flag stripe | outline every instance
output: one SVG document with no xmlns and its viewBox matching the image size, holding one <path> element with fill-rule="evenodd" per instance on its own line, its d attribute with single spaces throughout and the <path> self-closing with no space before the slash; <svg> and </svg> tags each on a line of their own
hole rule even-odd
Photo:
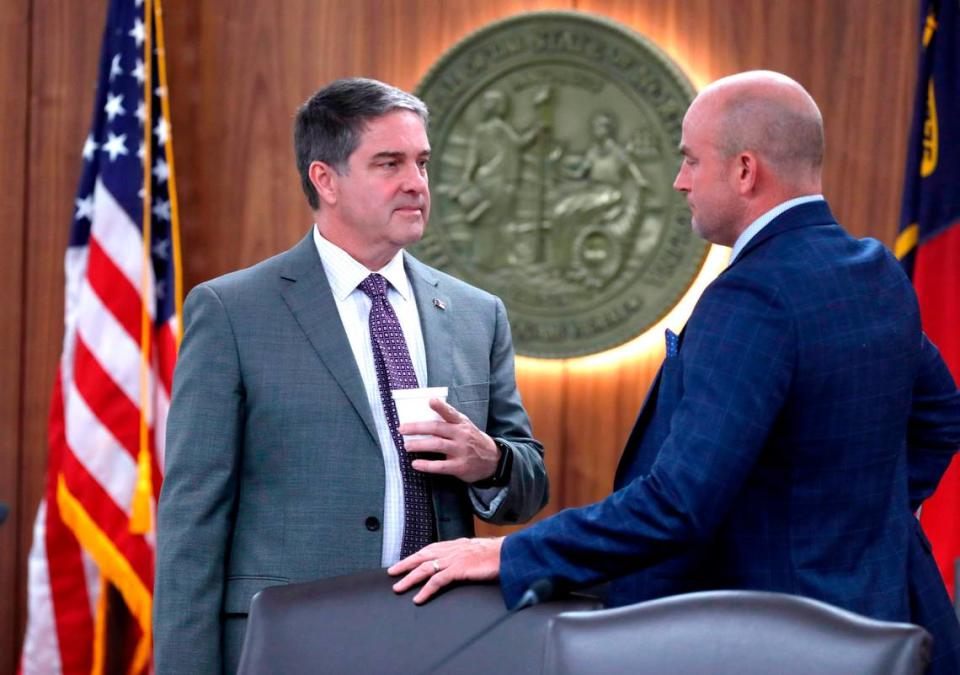
<svg viewBox="0 0 960 675">
<path fill-rule="evenodd" d="M 131 285 L 123 272 L 106 253 L 95 237 L 91 237 L 89 248 L 89 256 L 87 280 L 106 310 L 114 316 L 135 343 L 139 341 L 141 302 L 138 290 Z"/>
<path fill-rule="evenodd" d="M 52 483 L 47 483 L 45 502 L 38 512 L 33 549 L 30 553 L 30 582 L 29 595 L 31 619 L 35 616 L 44 617 L 50 626 L 56 626 L 56 631 L 44 630 L 44 625 L 31 621 L 27 628 L 22 669 L 24 673 L 41 672 L 77 672 L 90 658 L 90 647 L 93 637 L 93 622 L 89 613 L 90 596 L 86 581 L 85 564 L 77 541 L 61 520 Z M 49 464 L 59 468 L 64 453 L 63 416 L 63 401 L 60 377 L 55 380 L 51 398 L 49 436 L 50 449 Z M 58 641 L 58 635 L 77 637 Z M 59 647 L 59 651 L 51 651 L 51 647 Z"/>
<path fill-rule="evenodd" d="M 88 407 L 97 419 L 135 461 L 139 447 L 138 408 L 116 385 L 87 348 L 81 337 L 77 341 L 75 349 L 75 375 L 74 380 L 76 389 L 84 399 Z"/>
<path fill-rule="evenodd" d="M 126 512 L 130 506 L 130 500 L 137 475 L 136 460 L 125 451 L 116 439 L 97 419 L 77 390 L 73 389 L 66 394 L 66 425 L 67 445 L 72 456 L 85 467 L 87 472 L 93 477 L 101 488 L 111 497 L 114 504 Z"/>
<path fill-rule="evenodd" d="M 159 489 L 161 485 L 164 462 L 164 447 L 166 435 L 166 427 L 170 401 L 167 392 L 158 387 L 155 411 L 155 420 L 153 432 L 154 444 L 154 494 L 159 496 Z"/>
<path fill-rule="evenodd" d="M 28 583 L 29 589 L 27 610 L 31 620 L 27 625 L 24 638 L 23 658 L 20 667 L 21 672 L 39 672 L 44 666 L 55 672 L 61 672 L 61 660 L 56 630 L 50 630 L 57 624 L 54 604 L 53 591 L 48 564 L 46 543 L 47 533 L 47 509 L 45 500 L 40 503 L 33 530 L 33 541 L 28 559 Z"/>
<path fill-rule="evenodd" d="M 77 339 L 82 339 L 97 359 L 110 378 L 125 395 L 138 406 L 140 399 L 140 374 L 139 367 L 140 353 L 138 344 L 133 340 L 113 314 L 106 309 L 97 295 L 89 284 L 84 284 L 81 291 L 81 308 L 77 323 Z"/>
<path fill-rule="evenodd" d="M 177 340 L 178 330 L 177 323 L 174 317 L 162 327 L 157 336 L 158 369 L 161 383 L 167 394 L 172 393 L 173 373 L 178 349 Z"/>
<path fill-rule="evenodd" d="M 103 249 L 124 275 L 132 287 L 139 289 L 141 284 L 142 262 L 139 252 L 142 248 L 142 239 L 139 226 L 132 220 L 124 209 L 118 204 L 109 190 L 105 188 L 102 181 L 98 179 L 94 195 L 95 211 L 91 229 L 91 236 L 96 237 Z"/>
<path fill-rule="evenodd" d="M 924 329 L 939 348 L 955 380 L 960 381 L 960 332 L 957 327 L 960 316 L 960 224 L 954 223 L 950 228 L 939 233 L 921 245 L 916 254 L 914 273 L 914 283 L 917 289 Z M 942 478 L 934 495 L 924 505 L 921 516 L 923 526 L 934 542 L 934 556 L 949 588 L 953 592 L 955 562 L 960 553 L 960 527 L 957 522 L 960 517 L 960 461 L 955 459 Z"/>
<path fill-rule="evenodd" d="M 60 644 L 60 651 L 64 673 L 79 672 L 90 659 L 93 633 L 93 624 L 89 610 L 90 599 L 83 570 L 82 553 L 78 543 L 61 519 L 57 508 L 47 510 L 46 537 L 48 566 L 58 634 L 71 637 Z"/>
</svg>

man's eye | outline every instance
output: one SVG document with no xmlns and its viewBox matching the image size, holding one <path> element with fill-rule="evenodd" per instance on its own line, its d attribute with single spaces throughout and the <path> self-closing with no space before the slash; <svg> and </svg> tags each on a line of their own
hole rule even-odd
<svg viewBox="0 0 960 675">
<path fill-rule="evenodd" d="M 423 159 L 425 160 L 420 160 L 416 163 L 420 169 L 427 169 L 429 162 L 429 160 Z"/>
</svg>

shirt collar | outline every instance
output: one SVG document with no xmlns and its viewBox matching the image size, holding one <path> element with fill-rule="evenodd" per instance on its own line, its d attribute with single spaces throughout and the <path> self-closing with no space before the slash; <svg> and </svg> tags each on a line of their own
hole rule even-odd
<svg viewBox="0 0 960 675">
<path fill-rule="evenodd" d="M 740 234 L 733 247 L 730 259 L 731 263 L 735 260 L 749 242 L 767 225 L 778 216 L 791 208 L 799 205 L 816 201 L 824 201 L 822 193 L 794 198 L 781 203 L 766 212 L 755 220 Z"/>
<path fill-rule="evenodd" d="M 380 273 L 404 300 L 410 300 L 411 290 L 403 262 L 403 250 L 399 251 L 385 266 L 378 270 L 371 270 L 356 260 L 340 247 L 323 237 L 315 225 L 313 229 L 314 242 L 323 265 L 333 294 L 338 301 L 344 301 L 358 286 L 363 280 L 373 272 Z"/>
</svg>

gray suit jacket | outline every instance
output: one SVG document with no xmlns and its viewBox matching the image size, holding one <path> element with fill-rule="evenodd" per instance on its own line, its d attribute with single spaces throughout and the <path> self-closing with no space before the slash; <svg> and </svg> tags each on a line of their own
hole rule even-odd
<svg viewBox="0 0 960 675">
<path fill-rule="evenodd" d="M 176 371 L 167 431 L 165 477 L 158 507 L 158 537 L 154 611 L 156 673 L 215 673 L 236 668 L 250 599 L 266 586 L 323 578 L 380 566 L 384 487 L 384 464 L 364 386 L 310 232 L 296 247 L 257 265 L 199 285 L 189 294 L 184 307 L 185 331 Z M 514 464 L 505 497 L 487 521 L 516 524 L 530 518 L 547 502 L 547 481 L 541 445 L 534 439 L 515 384 L 514 354 L 504 306 L 498 298 L 404 256 L 420 315 L 427 358 L 428 386 L 449 386 L 448 401 L 481 429 L 510 445 Z M 473 509 L 464 482 L 445 476 L 431 478 L 439 539 L 473 535 Z"/>
</svg>

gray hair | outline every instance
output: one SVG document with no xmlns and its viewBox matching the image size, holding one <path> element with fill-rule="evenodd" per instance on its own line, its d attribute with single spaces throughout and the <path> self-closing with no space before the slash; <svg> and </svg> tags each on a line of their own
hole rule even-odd
<svg viewBox="0 0 960 675">
<path fill-rule="evenodd" d="M 346 78 L 335 81 L 317 92 L 297 110 L 294 127 L 294 150 L 303 190 L 312 209 L 317 210 L 320 205 L 316 191 L 309 178 L 309 165 L 316 160 L 331 166 L 338 174 L 346 174 L 348 158 L 356 149 L 368 121 L 398 109 L 408 110 L 418 115 L 426 127 L 429 115 L 426 105 L 417 97 L 392 86 L 376 80 L 363 78 Z"/>
<path fill-rule="evenodd" d="M 731 97 L 722 110 L 719 139 L 719 148 L 727 158 L 745 150 L 753 150 L 766 158 L 782 180 L 789 181 L 811 171 L 819 172 L 823 162 L 825 146 L 822 118 L 814 103 L 812 110 L 804 110 L 788 103 L 774 100 L 769 97 L 745 94 Z"/>
</svg>

